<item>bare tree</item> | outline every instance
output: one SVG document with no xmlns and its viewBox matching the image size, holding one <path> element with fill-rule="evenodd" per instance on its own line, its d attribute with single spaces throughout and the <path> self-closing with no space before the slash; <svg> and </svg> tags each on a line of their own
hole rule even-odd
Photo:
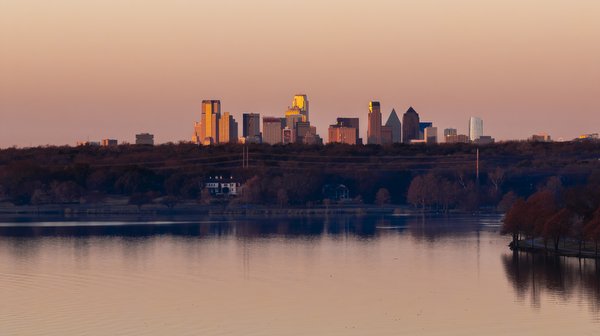
<svg viewBox="0 0 600 336">
<path fill-rule="evenodd" d="M 376 203 L 381 206 L 384 205 L 389 204 L 391 200 L 390 194 L 388 190 L 384 188 L 381 188 L 377 191 L 376 196 Z"/>
<path fill-rule="evenodd" d="M 494 188 L 494 190 L 496 194 L 500 192 L 500 188 L 504 180 L 505 175 L 505 171 L 502 168 L 498 167 L 496 169 L 488 174 L 488 177 Z"/>
<path fill-rule="evenodd" d="M 283 208 L 283 207 L 288 205 L 289 200 L 288 197 L 287 192 L 285 189 L 281 188 L 277 191 L 277 200 L 280 207 Z"/>
</svg>

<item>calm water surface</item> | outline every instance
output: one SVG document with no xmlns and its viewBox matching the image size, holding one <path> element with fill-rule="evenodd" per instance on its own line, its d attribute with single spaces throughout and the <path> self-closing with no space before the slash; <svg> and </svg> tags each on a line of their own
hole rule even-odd
<svg viewBox="0 0 600 336">
<path fill-rule="evenodd" d="M 405 335 L 519 335 L 600 335 L 600 267 L 593 261 L 514 254 L 507 249 L 508 238 L 499 235 L 499 216 L 423 218 L 408 217 L 365 217 L 221 219 L 162 222 L 52 222 L 0 223 L 0 335 Z"/>
</svg>

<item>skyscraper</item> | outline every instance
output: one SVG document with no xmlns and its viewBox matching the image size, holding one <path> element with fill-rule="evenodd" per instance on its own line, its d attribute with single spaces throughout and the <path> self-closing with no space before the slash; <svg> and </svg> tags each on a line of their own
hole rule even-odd
<svg viewBox="0 0 600 336">
<path fill-rule="evenodd" d="M 396 113 L 395 109 L 393 109 L 390 114 L 390 115 L 387 120 L 385 126 L 390 128 L 391 130 L 391 139 L 392 143 L 397 143 L 401 142 L 401 132 L 402 130 L 401 123 Z"/>
<path fill-rule="evenodd" d="M 469 138 L 471 141 L 475 141 L 479 139 L 479 138 L 483 136 L 483 121 L 481 118 L 477 117 L 471 117 L 469 123 Z"/>
<path fill-rule="evenodd" d="M 282 143 L 282 136 L 283 124 L 281 118 L 271 117 L 263 117 L 263 125 L 262 142 L 272 145 Z"/>
<path fill-rule="evenodd" d="M 231 116 L 229 112 L 225 112 L 222 116 L 219 122 L 219 143 L 236 143 L 238 138 L 238 124 L 236 120 Z"/>
<path fill-rule="evenodd" d="M 300 114 L 304 116 L 303 121 L 308 122 L 309 122 L 309 102 L 306 94 L 298 94 L 294 96 L 292 104 L 292 109 L 298 109 L 300 113 Z"/>
<path fill-rule="evenodd" d="M 413 140 L 418 140 L 420 137 L 420 133 L 419 116 L 417 112 L 411 107 L 403 114 L 402 127 L 402 142 L 408 144 Z"/>
<path fill-rule="evenodd" d="M 243 135 L 246 139 L 246 141 L 253 142 L 260 142 L 261 133 L 260 132 L 260 114 L 256 113 L 243 113 Z"/>
<path fill-rule="evenodd" d="M 212 143 L 216 143 L 218 140 L 218 124 L 221 114 L 221 104 L 219 100 L 204 100 L 202 103 L 202 109 L 203 119 L 200 119 L 205 122 L 204 124 L 204 136 L 202 141 L 206 142 L 208 137 Z"/>
<path fill-rule="evenodd" d="M 380 110 L 380 103 L 377 101 L 371 101 L 369 104 L 368 120 L 367 139 L 367 144 L 381 144 L 381 134 L 382 118 Z"/>
<path fill-rule="evenodd" d="M 309 103 L 307 97 L 308 96 L 304 94 L 300 94 L 294 96 L 291 107 L 289 107 L 285 114 L 285 116 L 288 121 L 287 127 L 293 128 L 295 123 L 295 122 L 299 121 L 304 122 L 309 122 Z M 290 125 L 290 120 L 293 122 Z"/>
<path fill-rule="evenodd" d="M 199 144 L 208 144 L 217 143 L 219 139 L 218 134 L 219 128 L 218 124 L 221 116 L 221 104 L 219 100 L 202 100 L 202 108 L 200 122 L 195 122 L 194 127 L 194 134 L 192 138 L 192 141 Z"/>
</svg>

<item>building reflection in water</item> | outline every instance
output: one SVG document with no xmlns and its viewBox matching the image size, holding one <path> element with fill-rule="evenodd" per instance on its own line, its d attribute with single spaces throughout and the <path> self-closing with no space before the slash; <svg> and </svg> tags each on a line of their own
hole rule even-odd
<svg viewBox="0 0 600 336">
<path fill-rule="evenodd" d="M 600 312 L 600 260 L 581 259 L 570 257 L 549 256 L 541 254 L 534 254 L 523 252 L 513 252 L 502 256 L 502 262 L 507 277 L 514 290 L 518 300 L 525 302 L 529 301 L 533 307 L 540 307 L 542 297 L 550 295 L 558 298 L 562 301 L 569 299 L 574 299 L 586 301 L 590 308 L 595 312 Z"/>
</svg>

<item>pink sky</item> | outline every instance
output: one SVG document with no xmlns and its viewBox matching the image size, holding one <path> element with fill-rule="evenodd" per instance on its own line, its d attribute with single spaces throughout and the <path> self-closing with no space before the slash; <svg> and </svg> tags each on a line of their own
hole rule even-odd
<svg viewBox="0 0 600 336">
<path fill-rule="evenodd" d="M 0 147 L 74 143 L 80 139 L 114 138 L 133 142 L 135 132 L 153 132 L 158 142 L 189 140 L 203 99 L 222 99 L 223 112 L 230 111 L 240 121 L 242 112 L 259 112 L 263 116 L 282 116 L 295 93 L 309 94 L 311 121 L 324 138 L 327 127 L 338 116 L 359 116 L 364 137 L 369 100 L 381 100 L 384 122 L 393 107 L 401 114 L 412 104 L 422 118 L 441 128 L 454 127 L 465 134 L 469 115 L 483 117 L 485 133 L 500 139 L 525 138 L 542 130 L 557 138 L 570 139 L 582 133 L 600 132 L 600 0 L 371 0 L 367 1 L 339 0 L 207 0 L 134 1 L 130 0 L 10 0 L 0 2 Z"/>
</svg>

